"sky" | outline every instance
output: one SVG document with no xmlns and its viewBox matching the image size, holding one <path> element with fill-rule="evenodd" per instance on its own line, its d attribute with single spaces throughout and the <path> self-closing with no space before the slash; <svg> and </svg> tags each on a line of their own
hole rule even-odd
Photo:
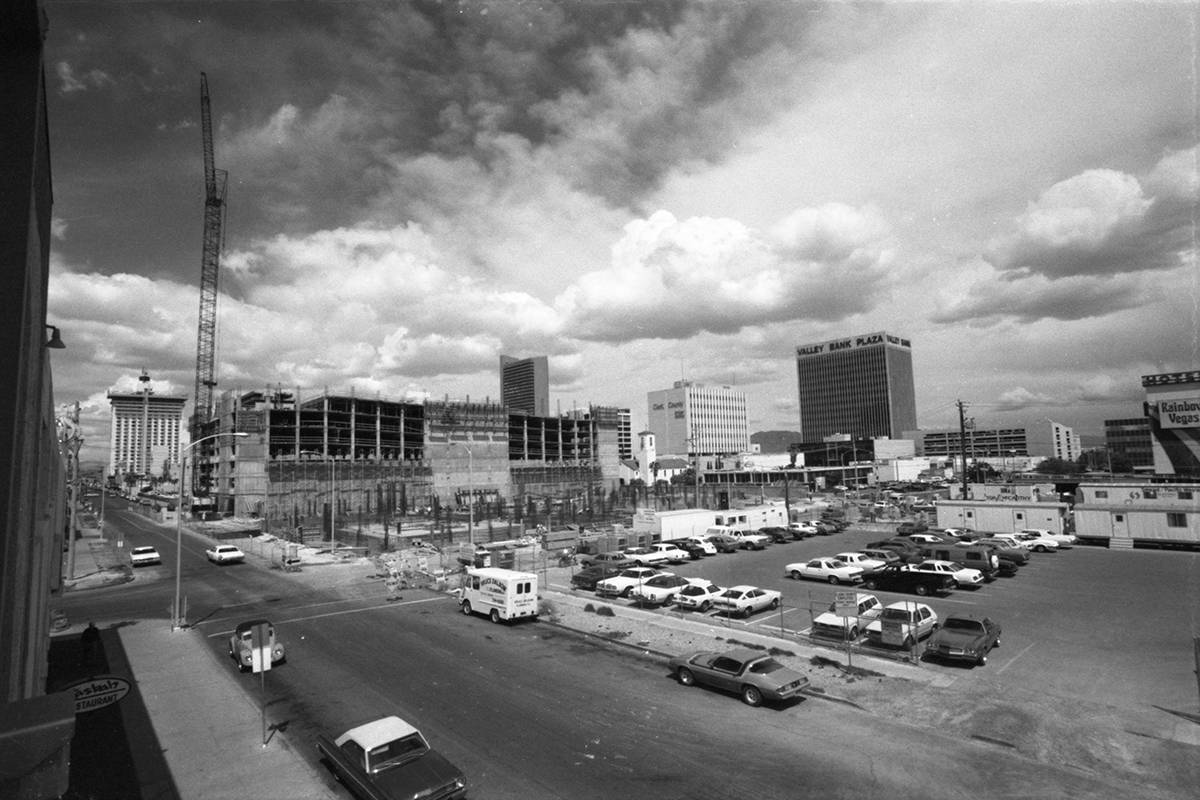
<svg viewBox="0 0 1200 800">
<path fill-rule="evenodd" d="M 646 395 L 682 379 L 741 388 L 747 395 L 751 430 L 799 430 L 795 349 L 802 344 L 884 330 L 911 340 L 920 428 L 957 427 L 959 399 L 980 427 L 1059 421 L 1086 435 L 1102 435 L 1104 419 L 1141 416 L 1141 375 L 1200 368 L 1196 225 L 1200 6 L 1181 3 L 969 3 L 474 1 L 462 2 L 47 0 L 46 74 L 54 204 L 48 317 L 68 346 L 52 354 L 56 403 L 80 406 L 84 461 L 108 459 L 109 392 L 136 391 L 144 369 L 156 393 L 191 396 L 195 380 L 204 198 L 200 73 L 210 86 L 216 168 L 229 171 L 217 314 L 216 391 L 284 388 L 387 398 L 499 399 L 499 356 L 549 356 L 552 409 L 614 404 L 632 409 L 635 431 L 646 424 Z"/>
</svg>

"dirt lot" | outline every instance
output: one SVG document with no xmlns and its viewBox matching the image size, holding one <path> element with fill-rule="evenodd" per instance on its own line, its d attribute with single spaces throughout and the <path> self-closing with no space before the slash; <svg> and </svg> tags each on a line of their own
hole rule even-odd
<svg viewBox="0 0 1200 800">
<path fill-rule="evenodd" d="M 633 609 L 622 603 L 607 603 L 585 595 L 548 592 L 544 594 L 543 620 L 603 638 L 648 655 L 672 655 L 700 649 L 723 649 L 735 645 L 761 647 L 809 677 L 816 693 L 860 708 L 867 713 L 990 742 L 1036 760 L 1093 773 L 1115 773 L 1161 791 L 1189 796 L 1200 783 L 1200 720 L 1186 719 L 1165 712 L 1137 713 L 1124 708 L 1081 703 L 1077 698 L 1051 696 L 1005 682 L 1002 676 L 984 669 L 963 668 L 961 676 L 939 677 L 917 667 L 857 656 L 848 669 L 844 653 L 764 636 L 737 628 L 725 628 Z"/>
</svg>

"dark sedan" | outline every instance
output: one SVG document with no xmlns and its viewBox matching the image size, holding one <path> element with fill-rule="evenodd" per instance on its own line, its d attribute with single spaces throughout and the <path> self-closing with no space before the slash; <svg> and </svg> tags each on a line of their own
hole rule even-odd
<svg viewBox="0 0 1200 800">
<path fill-rule="evenodd" d="M 765 701 L 782 701 L 794 698 L 810 685 L 808 678 L 781 664 L 776 659 L 760 650 L 738 648 L 721 653 L 699 652 L 675 657 L 670 660 L 671 669 L 680 683 L 686 686 L 701 684 L 738 694 L 747 705 L 760 706 Z"/>
<path fill-rule="evenodd" d="M 612 564 L 597 564 L 583 569 L 571 576 L 571 584 L 575 588 L 594 591 L 597 583 L 600 581 L 620 573 L 623 567 Z"/>
<path fill-rule="evenodd" d="M 933 635 L 926 646 L 925 656 L 945 659 L 965 661 L 981 666 L 987 663 L 988 654 L 992 648 L 1000 645 L 1001 626 L 989 618 L 965 614 L 952 614 L 944 619 L 941 626 Z"/>
</svg>

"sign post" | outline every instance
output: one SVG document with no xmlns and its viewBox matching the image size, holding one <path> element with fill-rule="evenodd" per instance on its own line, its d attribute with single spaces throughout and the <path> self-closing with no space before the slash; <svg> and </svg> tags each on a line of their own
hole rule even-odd
<svg viewBox="0 0 1200 800">
<path fill-rule="evenodd" d="M 858 613 L 857 592 L 851 591 L 836 591 L 835 596 L 835 611 L 843 620 L 843 639 L 846 649 L 848 667 L 852 666 L 852 643 L 849 636 L 850 620 L 851 616 L 857 619 Z"/>
<path fill-rule="evenodd" d="M 267 732 L 266 713 L 265 672 L 271 669 L 272 661 L 270 627 L 269 623 L 260 623 L 251 628 L 251 660 L 252 671 L 260 675 L 261 710 L 262 747 L 266 747 L 268 743 Z"/>
</svg>

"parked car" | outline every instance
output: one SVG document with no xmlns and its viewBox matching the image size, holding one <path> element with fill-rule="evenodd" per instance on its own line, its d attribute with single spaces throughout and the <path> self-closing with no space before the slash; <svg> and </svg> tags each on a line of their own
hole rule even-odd
<svg viewBox="0 0 1200 800">
<path fill-rule="evenodd" d="M 987 545 L 995 548 L 997 556 L 1001 559 L 1006 559 L 1020 566 L 1027 564 L 1030 558 L 1030 553 L 1026 548 L 1014 545 L 1011 541 L 990 536 L 975 540 L 972 544 L 979 545 Z"/>
<path fill-rule="evenodd" d="M 644 566 L 636 566 L 621 570 L 618 574 L 596 582 L 595 591 L 598 596 L 613 597 L 628 597 L 633 588 L 655 576 L 663 573 L 656 568 Z"/>
<path fill-rule="evenodd" d="M 702 545 L 695 541 L 690 539 L 676 540 L 675 545 L 689 555 L 689 560 L 699 560 L 710 554 L 715 554 L 716 550 L 709 542 Z M 706 551 L 706 548 L 711 551 L 711 553 Z"/>
<path fill-rule="evenodd" d="M 1027 549 L 1033 550 L 1035 552 L 1057 552 L 1060 548 L 1058 541 L 1044 534 L 1031 532 L 1015 532 L 1012 536 L 1025 545 Z"/>
<path fill-rule="evenodd" d="M 641 605 L 665 605 L 673 600 L 677 592 L 688 584 L 688 579 L 675 574 L 659 574 L 631 588 L 628 597 Z"/>
<path fill-rule="evenodd" d="M 873 548 L 868 547 L 858 551 L 869 559 L 882 562 L 884 566 L 893 563 L 905 563 L 900 555 L 894 550 Z"/>
<path fill-rule="evenodd" d="M 131 549 L 130 554 L 131 567 L 136 567 L 155 564 L 161 564 L 161 557 L 156 548 L 149 546 L 139 546 Z"/>
<path fill-rule="evenodd" d="M 839 532 L 848 529 L 851 524 L 842 516 L 833 516 L 828 512 L 823 512 L 820 519 L 821 522 L 835 527 Z"/>
<path fill-rule="evenodd" d="M 1030 533 L 1037 534 L 1055 540 L 1059 545 L 1060 549 L 1068 549 L 1079 541 L 1075 535 L 1067 533 L 1055 533 L 1047 529 L 1041 529 L 1027 528 L 1017 531 L 1017 533 Z"/>
<path fill-rule="evenodd" d="M 865 587 L 870 590 L 879 590 L 912 592 L 922 596 L 939 593 L 950 593 L 955 587 L 954 579 L 948 575 L 939 575 L 912 571 L 909 564 L 892 564 L 866 575 L 863 582 Z"/>
<path fill-rule="evenodd" d="M 749 617 L 753 613 L 778 607 L 781 599 L 781 593 L 775 590 L 765 589 L 747 585 L 739 585 L 724 590 L 713 599 L 714 607 L 725 612 L 731 616 Z"/>
<path fill-rule="evenodd" d="M 571 576 L 571 584 L 575 588 L 594 591 L 598 582 L 621 573 L 624 568 L 613 564 L 595 564 L 584 568 Z"/>
<path fill-rule="evenodd" d="M 934 632 L 926 646 L 925 656 L 953 660 L 964 660 L 980 666 L 986 665 L 989 652 L 1000 644 L 1001 626 L 989 618 L 966 614 L 951 614 L 944 619 L 940 627 Z"/>
<path fill-rule="evenodd" d="M 715 597 L 720 594 L 723 590 L 720 586 L 706 579 L 698 578 L 688 578 L 689 584 L 681 588 L 675 596 L 675 603 L 677 607 L 706 612 L 712 608 Z"/>
<path fill-rule="evenodd" d="M 238 623 L 228 640 L 228 649 L 229 655 L 235 662 L 241 672 L 246 672 L 253 668 L 253 630 L 259 626 L 265 626 L 267 633 L 266 644 L 270 651 L 272 665 L 283 663 L 286 659 L 285 650 L 283 644 L 277 641 L 274 626 L 264 618 Z"/>
<path fill-rule="evenodd" d="M 406 800 L 412 798 L 427 798 L 439 800 L 463 800 L 467 790 L 463 773 L 430 745 L 415 727 L 395 716 L 388 716 L 351 729 L 335 739 L 324 736 L 317 737 L 317 750 L 336 777 L 353 795 L 378 800 Z"/>
<path fill-rule="evenodd" d="M 794 579 L 798 580 L 802 578 L 825 581 L 831 584 L 849 583 L 853 584 L 863 582 L 863 568 L 856 566 L 851 566 L 835 558 L 822 557 L 803 562 L 797 562 L 786 565 L 785 573 Z"/>
<path fill-rule="evenodd" d="M 829 520 L 822 519 L 812 520 L 810 524 L 816 527 L 819 535 L 832 535 L 840 532 L 843 528 Z"/>
<path fill-rule="evenodd" d="M 678 564 L 690 560 L 690 555 L 685 551 L 672 542 L 664 542 L 651 545 L 650 549 L 665 556 L 669 563 Z"/>
<path fill-rule="evenodd" d="M 953 561 L 937 559 L 928 559 L 910 567 L 914 571 L 942 575 L 948 575 L 954 580 L 956 588 L 961 587 L 977 587 L 983 584 L 985 580 L 983 573 L 977 569 L 966 567 L 960 563 Z"/>
<path fill-rule="evenodd" d="M 1016 550 L 1023 550 L 1028 551 L 1031 549 L 1026 542 L 1024 542 L 1011 534 L 1001 534 L 993 533 L 988 537 L 980 541 L 991 541 L 1000 546 Z"/>
<path fill-rule="evenodd" d="M 801 538 L 805 538 L 818 535 L 822 532 L 811 522 L 804 521 L 802 522 L 793 522 L 788 525 L 789 529 L 795 533 L 799 533 Z"/>
<path fill-rule="evenodd" d="M 770 537 L 761 534 L 742 531 L 733 531 L 729 535 L 740 542 L 742 549 L 750 549 L 759 550 L 764 549 L 771 541 Z"/>
<path fill-rule="evenodd" d="M 795 538 L 792 533 L 788 528 L 779 526 L 770 526 L 761 528 L 757 531 L 759 534 L 768 536 L 774 543 L 784 543 L 792 541 Z"/>
<path fill-rule="evenodd" d="M 737 648 L 723 653 L 709 652 L 697 652 L 672 658 L 669 667 L 683 686 L 708 685 L 718 689 L 737 693 L 747 705 L 757 706 L 766 701 L 784 701 L 795 697 L 810 685 L 808 678 L 782 665 L 772 656 L 760 650 Z"/>
<path fill-rule="evenodd" d="M 684 549 L 688 549 L 687 545 L 692 544 L 699 548 L 704 555 L 714 555 L 718 552 L 716 546 L 709 540 L 699 536 L 695 536 L 684 539 L 678 542 L 679 546 Z"/>
<path fill-rule="evenodd" d="M 909 540 L 918 544 L 941 544 L 946 543 L 946 539 L 935 534 L 925 533 L 915 533 L 908 536 Z"/>
<path fill-rule="evenodd" d="M 813 622 L 813 634 L 856 640 L 867 624 L 878 617 L 884 607 L 874 594 L 856 593 L 856 614 L 852 616 L 841 616 L 837 614 L 837 602 L 830 603 L 829 610 L 817 616 Z"/>
<path fill-rule="evenodd" d="M 886 565 L 889 561 L 872 557 L 864 552 L 854 551 L 836 553 L 834 557 L 848 565 L 861 568 L 864 574 L 871 571 L 878 569 Z"/>
<path fill-rule="evenodd" d="M 644 566 L 659 566 L 667 564 L 670 561 L 667 555 L 659 551 L 654 550 L 648 547 L 632 547 L 625 550 L 626 557 L 632 561 Z"/>
<path fill-rule="evenodd" d="M 742 549 L 741 541 L 731 536 L 724 534 L 713 534 L 705 537 L 714 547 L 718 553 L 732 553 Z"/>
<path fill-rule="evenodd" d="M 898 643 L 905 648 L 911 648 L 919 640 L 933 633 L 938 628 L 938 616 L 928 605 L 906 601 L 891 603 L 882 610 L 879 617 L 867 625 L 867 635 L 887 645 L 889 637 L 884 634 L 885 626 L 898 625 L 897 636 Z"/>
<path fill-rule="evenodd" d="M 893 538 L 868 543 L 868 549 L 890 550 L 896 553 L 901 562 L 911 563 L 922 560 L 922 545 L 910 541 L 906 538 L 897 538 Z"/>
<path fill-rule="evenodd" d="M 956 542 L 952 544 L 928 545 L 922 550 L 927 559 L 936 559 L 956 562 L 979 571 L 985 582 L 991 582 L 1002 573 L 1001 561 L 994 548 L 984 545 L 976 545 L 965 542 Z M 1015 566 L 1011 568 L 1015 571 Z"/>
<path fill-rule="evenodd" d="M 943 529 L 943 533 L 947 536 L 957 539 L 961 538 L 964 536 L 973 532 L 963 528 L 952 527 Z"/>
<path fill-rule="evenodd" d="M 579 557 L 580 563 L 586 566 L 601 564 L 609 564 L 624 567 L 633 563 L 623 551 L 619 550 L 615 551 L 584 554 Z"/>
<path fill-rule="evenodd" d="M 205 550 L 206 556 L 212 563 L 223 564 L 243 562 L 245 558 L 245 554 L 238 547 L 230 545 L 214 545 L 216 546 Z"/>
<path fill-rule="evenodd" d="M 912 534 L 925 532 L 928 528 L 924 522 L 904 521 L 899 524 L 897 528 L 897 535 L 903 536 Z"/>
</svg>

